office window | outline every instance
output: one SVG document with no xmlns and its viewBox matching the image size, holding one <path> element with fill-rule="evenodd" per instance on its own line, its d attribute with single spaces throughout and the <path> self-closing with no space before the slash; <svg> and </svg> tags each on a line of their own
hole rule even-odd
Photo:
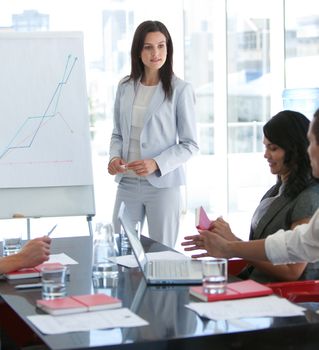
<svg viewBox="0 0 319 350">
<path fill-rule="evenodd" d="M 319 78 L 318 70 L 319 48 L 319 4 L 317 1 L 307 0 L 300 2 L 292 0 L 286 0 L 285 28 L 285 33 L 286 37 L 285 46 L 286 87 L 285 96 L 285 103 L 287 108 L 296 109 L 303 113 L 311 119 L 314 112 L 319 106 L 318 98 L 319 94 L 318 84 Z"/>
<path fill-rule="evenodd" d="M 276 180 L 271 175 L 263 157 L 262 126 L 273 115 L 283 108 L 283 88 L 317 87 L 316 63 L 319 53 L 319 6 L 316 1 L 306 0 L 301 4 L 295 0 L 270 0 L 266 1 L 244 0 L 199 0 L 180 0 L 149 4 L 148 0 L 84 0 L 80 2 L 71 0 L 61 3 L 51 0 L 33 1 L 29 0 L 21 1 L 3 0 L 0 4 L 0 31 L 27 30 L 83 31 L 91 132 L 97 218 L 111 219 L 116 187 L 113 178 L 107 174 L 108 149 L 112 125 L 113 106 L 117 85 L 120 79 L 130 72 L 130 45 L 135 28 L 142 20 L 155 19 L 163 21 L 171 32 L 174 44 L 174 71 L 180 77 L 192 83 L 196 97 L 196 113 L 200 154 L 187 163 L 188 184 L 185 190 L 184 220 L 183 233 L 188 232 L 187 227 L 193 228 L 194 208 L 202 204 L 212 217 L 223 215 L 236 225 L 236 233 L 247 237 L 250 218 L 263 193 Z M 35 233 L 45 232 L 39 223 Z"/>
<path fill-rule="evenodd" d="M 276 57 L 275 46 L 270 42 L 276 40 L 271 32 L 277 30 L 274 23 L 281 19 L 275 17 L 281 14 L 276 10 L 282 3 L 277 1 L 258 2 L 249 0 L 228 0 L 227 5 L 227 107 L 228 183 L 228 211 L 230 219 L 236 223 L 234 229 L 236 233 L 242 229 L 243 238 L 248 238 L 250 219 L 253 211 L 267 187 L 274 183 L 275 179 L 270 173 L 263 155 L 263 135 L 262 128 L 264 124 L 272 115 L 271 94 L 272 81 L 274 78 L 271 57 Z M 282 108 L 279 104 L 273 112 L 277 112 Z"/>
</svg>

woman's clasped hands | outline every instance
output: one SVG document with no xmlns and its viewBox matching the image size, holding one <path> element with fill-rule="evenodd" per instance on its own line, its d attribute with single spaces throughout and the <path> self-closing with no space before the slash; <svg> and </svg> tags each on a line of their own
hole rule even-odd
<svg viewBox="0 0 319 350">
<path fill-rule="evenodd" d="M 124 173 L 129 170 L 133 171 L 136 175 L 141 176 L 147 176 L 153 173 L 157 170 L 158 170 L 158 166 L 155 160 L 153 159 L 138 160 L 130 162 L 130 163 L 125 162 L 123 159 L 119 158 L 114 158 L 109 162 L 108 166 L 108 170 L 109 174 L 114 175 L 118 174 L 119 173 Z"/>
</svg>

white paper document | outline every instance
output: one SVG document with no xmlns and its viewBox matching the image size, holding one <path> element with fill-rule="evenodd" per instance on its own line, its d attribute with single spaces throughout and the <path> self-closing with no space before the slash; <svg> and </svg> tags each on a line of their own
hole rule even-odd
<svg viewBox="0 0 319 350">
<path fill-rule="evenodd" d="M 146 253 L 148 259 L 152 261 L 157 260 L 179 260 L 190 259 L 189 257 L 177 252 L 171 251 L 161 251 L 159 252 L 152 252 Z M 118 256 L 113 258 L 112 260 L 118 264 L 126 267 L 131 268 L 138 267 L 138 265 L 135 257 L 133 253 L 130 255 Z"/>
<path fill-rule="evenodd" d="M 286 299 L 271 295 L 269 296 L 254 298 L 249 298 L 233 300 L 210 302 L 194 302 L 187 305 L 186 306 L 197 313 L 199 316 L 215 320 L 227 320 L 240 318 L 263 317 L 276 317 L 299 316 L 303 316 L 305 308 L 292 303 Z"/>
<path fill-rule="evenodd" d="M 121 327 L 135 327 L 148 325 L 148 322 L 141 318 L 130 310 L 126 308 L 118 308 L 120 309 L 115 309 L 91 312 L 85 312 L 76 314 L 56 316 L 48 315 L 32 315 L 26 317 L 44 334 L 55 334 L 72 332 L 83 331 L 88 331 L 94 329 L 101 329 Z"/>
<path fill-rule="evenodd" d="M 59 263 L 65 265 L 69 265 L 78 264 L 78 262 L 71 258 L 71 257 L 64 253 L 60 253 L 58 254 L 52 254 L 49 256 L 49 260 L 45 263 Z"/>
</svg>

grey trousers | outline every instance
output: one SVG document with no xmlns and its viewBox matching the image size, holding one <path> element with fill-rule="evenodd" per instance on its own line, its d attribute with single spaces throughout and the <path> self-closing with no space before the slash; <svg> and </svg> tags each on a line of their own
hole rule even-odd
<svg viewBox="0 0 319 350">
<path fill-rule="evenodd" d="M 131 219 L 134 225 L 140 221 L 142 228 L 146 217 L 147 218 L 149 237 L 170 247 L 174 248 L 178 236 L 181 207 L 181 198 L 180 187 L 164 188 L 157 188 L 153 186 L 144 178 L 124 177 L 121 181 L 118 186 L 113 214 L 113 221 L 114 229 L 116 233 L 120 232 L 120 223 L 118 219 L 118 213 L 121 202 L 124 201 Z"/>
</svg>

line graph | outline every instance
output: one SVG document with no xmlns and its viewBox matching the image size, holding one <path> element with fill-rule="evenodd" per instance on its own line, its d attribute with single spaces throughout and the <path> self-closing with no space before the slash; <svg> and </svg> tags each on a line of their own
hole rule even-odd
<svg viewBox="0 0 319 350">
<path fill-rule="evenodd" d="M 91 160 L 91 147 L 85 65 L 83 46 L 83 34 L 78 32 L 54 32 L 44 33 L 7 33 L 0 37 L 1 64 L 0 69 L 0 114 L 2 122 L 0 130 L 0 189 L 15 189 L 18 193 L 20 189 L 31 189 L 40 188 L 47 189 L 55 188 L 54 193 L 59 192 L 60 187 L 86 186 L 93 183 Z"/>
<path fill-rule="evenodd" d="M 14 150 L 31 148 L 37 136 L 41 129 L 47 122 L 53 118 L 60 117 L 72 134 L 72 129 L 63 116 L 59 111 L 59 104 L 63 89 L 68 82 L 75 65 L 79 57 L 68 54 L 66 62 L 61 80 L 58 83 L 45 109 L 43 114 L 30 116 L 26 118 L 16 131 L 11 139 L 0 153 L 0 160 L 10 153 Z"/>
</svg>

